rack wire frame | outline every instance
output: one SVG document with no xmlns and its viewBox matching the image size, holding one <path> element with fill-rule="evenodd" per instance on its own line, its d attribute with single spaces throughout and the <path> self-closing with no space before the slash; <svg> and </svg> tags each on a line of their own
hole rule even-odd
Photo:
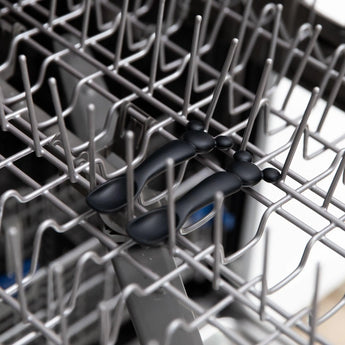
<svg viewBox="0 0 345 345">
<path fill-rule="evenodd" d="M 98 324 L 101 344 L 115 343 L 125 314 L 125 302 L 132 294 L 147 295 L 162 288 L 193 310 L 197 318 L 191 323 L 176 319 L 166 331 L 165 345 L 169 344 L 176 329 L 182 328 L 188 332 L 199 328 L 208 323 L 214 326 L 235 344 L 250 344 L 235 331 L 226 329 L 216 318 L 220 311 L 235 301 L 250 310 L 273 329 L 258 344 L 269 344 L 276 339 L 286 338 L 296 344 L 330 343 L 317 334 L 317 327 L 335 314 L 345 303 L 343 298 L 324 315 L 317 317 L 317 299 L 320 274 L 317 268 L 314 297 L 311 306 L 291 315 L 270 300 L 270 295 L 283 288 L 302 271 L 315 244 L 321 243 L 344 258 L 345 250 L 341 245 L 327 238 L 326 234 L 337 228 L 344 230 L 344 202 L 334 197 L 344 170 L 345 159 L 342 144 L 344 137 L 329 138 L 321 131 L 344 80 L 345 64 L 337 67 L 345 50 L 342 44 L 331 56 L 325 56 L 318 42 L 321 27 L 305 23 L 292 38 L 280 16 L 284 8 L 279 4 L 267 4 L 258 15 L 252 10 L 252 0 L 246 1 L 243 13 L 236 12 L 231 1 L 204 1 L 202 13 L 195 17 L 194 31 L 189 52 L 174 41 L 174 35 L 182 26 L 189 10 L 176 1 L 159 1 L 157 23 L 149 27 L 140 18 L 152 8 L 153 2 L 136 1 L 130 12 L 128 0 L 123 1 L 121 9 L 109 1 L 87 0 L 80 2 L 66 1 L 66 13 L 56 16 L 57 1 L 24 0 L 16 2 L 1 0 L 0 17 L 13 15 L 25 24 L 25 29 L 12 39 L 6 61 L 0 65 L 0 73 L 5 77 L 19 69 L 23 83 L 23 90 L 14 95 L 0 94 L 0 129 L 13 135 L 27 147 L 8 157 L 1 156 L 0 168 L 7 170 L 32 190 L 23 194 L 20 190 L 8 190 L 1 195 L 0 217 L 3 222 L 6 217 L 5 204 L 13 197 L 17 203 L 29 204 L 42 197 L 65 214 L 68 220 L 60 224 L 54 218 L 47 219 L 37 227 L 33 243 L 30 273 L 23 278 L 20 235 L 15 226 L 7 229 L 12 252 L 16 283 L 7 288 L 0 288 L 1 305 L 20 315 L 21 323 L 15 326 L 22 336 L 16 340 L 15 344 L 27 344 L 40 337 L 54 344 L 69 344 L 75 335 L 91 324 Z M 282 170 L 282 180 L 273 187 L 283 192 L 285 196 L 274 202 L 254 189 L 245 189 L 246 194 L 266 207 L 255 237 L 241 249 L 226 257 L 222 248 L 220 215 L 223 198 L 221 194 L 215 194 L 215 221 L 214 242 L 202 248 L 187 237 L 175 233 L 173 219 L 174 196 L 184 176 L 174 181 L 171 162 L 167 162 L 167 190 L 160 195 L 161 200 L 168 199 L 170 216 L 169 252 L 181 263 L 169 275 L 160 277 L 139 262 L 134 265 L 155 282 L 144 289 L 134 283 L 115 293 L 108 285 L 114 278 L 109 263 L 119 255 L 133 261 L 126 251 L 135 243 L 120 236 L 119 243 L 98 229 L 91 220 L 95 212 L 85 209 L 81 214 L 55 194 L 54 189 L 66 183 L 87 190 L 108 179 L 127 172 L 130 181 L 130 171 L 146 158 L 152 135 L 157 134 L 168 140 L 176 139 L 168 127 L 175 122 L 185 126 L 191 113 L 206 123 L 206 128 L 218 135 L 229 135 L 243 149 L 247 149 L 255 155 L 257 166 L 269 165 Z M 274 287 L 267 286 L 267 252 L 269 237 L 267 222 L 275 213 L 311 236 L 299 266 Z M 140 99 L 168 116 L 152 122 L 143 132 L 139 151 L 134 157 L 128 156 L 127 164 L 111 170 L 100 154 L 96 158 L 97 144 L 108 135 L 109 123 L 127 115 L 141 123 L 149 123 L 147 115 L 136 108 L 126 106 Z M 64 121 L 73 111 L 81 89 L 85 85 L 112 103 L 103 128 L 96 135 L 94 126 L 90 126 L 89 140 L 72 147 Z M 47 231 L 62 233 L 72 232 L 78 225 L 95 239 L 79 245 L 67 259 L 58 259 L 46 270 L 38 267 L 43 234 Z M 170 283 L 176 277 L 191 270 L 212 282 L 214 290 L 226 295 L 208 310 L 184 295 Z M 265 126 L 265 135 L 275 135 L 285 128 L 294 130 L 290 140 L 271 152 L 265 152 L 249 140 L 255 120 L 263 115 L 266 125 L 272 117 L 279 118 L 284 126 L 272 130 Z M 291 96 L 308 65 L 318 69 L 321 77 L 319 87 L 314 88 L 303 116 L 297 118 L 286 112 Z M 269 42 L 266 61 L 256 93 L 249 91 L 237 81 L 237 76 L 245 70 L 258 40 Z M 262 239 L 266 241 L 263 273 L 248 282 L 232 270 L 231 265 Z M 222 24 L 227 21 L 234 21 L 238 27 L 237 38 L 229 42 L 229 54 L 220 72 L 202 59 L 213 49 Z M 327 151 L 334 153 L 334 160 L 330 166 L 320 168 L 314 178 L 309 180 L 290 168 L 298 145 L 303 145 L 303 159 L 310 160 Z M 42 186 L 15 164 L 33 154 L 59 169 L 60 175 Z M 78 300 L 93 284 L 103 284 L 104 295 L 84 322 L 71 322 L 70 315 L 80 307 Z M 283 208 L 291 200 L 297 200 L 329 222 L 327 226 L 318 232 Z M 61 91 L 48 68 L 51 64 L 63 69 L 78 79 L 69 105 L 63 109 L 59 97 Z M 228 116 L 250 113 L 248 118 L 229 128 L 213 117 L 220 94 L 226 85 L 229 96 Z M 53 115 L 44 121 L 38 120 L 33 97 L 48 79 L 54 107 Z M 53 291 L 44 313 L 32 310 L 29 290 L 37 285 L 43 275 L 47 281 L 47 291 Z M 281 109 L 272 108 L 270 100 L 283 76 L 287 73 L 294 58 L 299 61 Z M 29 78 L 27 57 L 16 53 L 22 41 L 43 58 L 37 81 Z M 323 114 L 315 130 L 308 127 L 308 118 L 330 82 L 334 83 Z M 95 73 L 86 75 L 65 63 L 63 57 L 69 54 L 75 54 L 97 69 Z M 121 97 L 98 86 L 97 79 L 105 76 L 125 88 L 129 95 Z M 273 83 L 269 83 L 277 47 L 286 51 L 286 60 Z M 54 53 L 40 43 L 39 34 L 58 43 L 64 48 Z M 170 83 L 186 77 L 183 98 L 170 90 Z M 135 67 L 136 62 L 152 53 L 151 64 L 147 75 Z M 94 277 L 83 280 L 89 261 L 101 268 Z M 214 171 L 223 170 L 213 160 L 198 157 L 198 162 Z M 77 37 L 79 42 L 73 45 L 58 34 L 60 29 Z M 334 173 L 328 191 L 318 187 L 319 182 Z M 116 36 L 114 51 L 108 50 L 101 41 Z M 89 46 L 111 63 L 105 64 L 86 51 Z M 91 104 L 85 107 L 91 125 L 97 111 Z M 89 37 L 90 16 L 95 16 L 97 33 Z M 303 191 L 311 191 L 322 199 L 321 204 L 315 204 Z M 310 139 L 320 144 L 321 149 L 310 154 L 308 148 Z M 146 208 L 132 200 L 129 215 Z M 138 86 L 125 78 L 121 72 L 129 73 L 138 79 Z M 191 96 L 206 92 L 208 96 L 193 102 Z M 113 14 L 113 20 L 106 22 L 103 15 L 106 10 Z M 172 61 L 166 62 L 167 50 L 178 57 Z M 108 249 L 105 253 L 97 252 L 98 242 Z M 67 283 L 67 270 L 72 270 L 72 284 Z M 2 336 L 9 341 L 13 335 L 8 329 Z M 234 95 L 240 95 L 243 102 L 236 104 Z M 216 21 L 210 26 L 211 14 L 216 14 Z M 81 28 L 71 24 L 80 18 Z M 162 97 L 175 105 L 171 106 L 161 101 Z M 338 211 L 339 216 L 329 210 L 330 205 Z M 45 134 L 52 126 L 57 133 Z M 138 40 L 134 32 L 141 32 L 143 37 Z M 307 42 L 304 49 L 298 47 L 303 40 Z M 128 140 L 127 147 L 130 152 L 133 141 Z M 200 72 L 206 81 L 199 83 Z M 24 101 L 15 111 L 12 106 Z M 281 154 L 288 156 L 285 161 L 280 160 Z M 181 230 L 186 233 L 198 227 Z M 40 22 L 32 12 L 39 14 Z M 303 320 L 309 315 L 309 324 Z"/>
</svg>

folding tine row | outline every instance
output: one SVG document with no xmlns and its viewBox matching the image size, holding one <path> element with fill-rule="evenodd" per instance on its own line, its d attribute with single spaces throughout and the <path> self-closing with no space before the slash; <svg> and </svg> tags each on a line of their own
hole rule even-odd
<svg viewBox="0 0 345 345">
<path fill-rule="evenodd" d="M 345 72 L 344 43 L 336 47 L 324 43 L 322 27 L 316 20 L 315 3 L 309 9 L 306 23 L 298 24 L 299 0 L 283 5 L 264 1 L 210 0 L 83 0 L 22 0 L 18 1 L 0 0 L 0 31 L 2 47 L 0 60 L 0 344 L 208 344 L 333 344 L 321 331 L 344 309 L 344 296 L 326 310 L 320 308 L 320 300 L 343 282 L 345 213 L 344 186 L 345 151 L 343 86 Z"/>
</svg>

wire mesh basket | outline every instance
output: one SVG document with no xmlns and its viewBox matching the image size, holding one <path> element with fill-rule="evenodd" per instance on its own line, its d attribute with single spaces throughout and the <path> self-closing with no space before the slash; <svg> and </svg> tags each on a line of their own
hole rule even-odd
<svg viewBox="0 0 345 345">
<path fill-rule="evenodd" d="M 343 297 L 321 312 L 319 301 L 345 281 L 344 250 L 344 123 L 343 83 L 345 71 L 344 46 L 339 37 L 330 36 L 327 25 L 313 6 L 297 1 L 283 5 L 264 1 L 198 0 L 154 0 L 17 1 L 0 0 L 0 21 L 2 49 L 0 56 L 0 177 L 0 344 L 7 344 L 216 344 L 333 344 L 320 330 L 342 311 L 345 301 Z M 103 191 L 99 210 L 89 201 L 94 191 Z M 115 198 L 124 200 L 120 208 L 112 206 Z"/>
</svg>

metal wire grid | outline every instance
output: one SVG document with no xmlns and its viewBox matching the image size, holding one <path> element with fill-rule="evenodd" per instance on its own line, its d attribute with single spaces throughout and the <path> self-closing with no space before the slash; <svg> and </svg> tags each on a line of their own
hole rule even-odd
<svg viewBox="0 0 345 345">
<path fill-rule="evenodd" d="M 10 133 L 27 146 L 9 157 L 2 156 L 1 169 L 7 169 L 33 191 L 23 194 L 17 190 L 9 190 L 1 195 L 1 218 L 6 220 L 5 205 L 12 197 L 19 203 L 30 204 L 42 196 L 66 215 L 67 220 L 61 224 L 51 217 L 38 225 L 33 245 L 30 273 L 23 278 L 18 230 L 10 226 L 8 230 L 17 282 L 6 289 L 0 288 L 1 303 L 20 315 L 23 322 L 15 326 L 21 336 L 16 339 L 16 344 L 26 344 L 41 336 L 55 344 L 67 344 L 90 325 L 98 325 L 100 343 L 107 344 L 116 342 L 127 298 L 132 294 L 147 295 L 162 288 L 193 310 L 197 318 L 190 324 L 176 319 L 166 331 L 166 345 L 170 342 L 175 331 L 181 327 L 188 332 L 209 323 L 217 328 L 235 344 L 252 344 L 236 330 L 226 329 L 217 318 L 219 312 L 235 301 L 254 312 L 270 328 L 263 338 L 254 343 L 269 344 L 278 339 L 287 339 L 296 344 L 330 344 L 315 332 L 317 325 L 323 323 L 344 305 L 343 299 L 325 315 L 316 318 L 319 269 L 317 273 L 314 298 L 311 306 L 291 315 L 270 300 L 270 295 L 282 288 L 302 271 L 314 244 L 320 242 L 343 257 L 345 249 L 325 236 L 335 228 L 344 229 L 343 219 L 344 203 L 334 197 L 345 163 L 341 143 L 343 138 L 327 137 L 321 130 L 342 83 L 345 69 L 344 62 L 338 71 L 336 67 L 344 52 L 342 44 L 331 56 L 325 57 L 317 41 L 321 28 L 306 23 L 298 31 L 296 37 L 290 37 L 281 19 L 282 5 L 267 4 L 258 16 L 253 12 L 251 0 L 247 2 L 243 13 L 236 13 L 230 1 L 220 2 L 206 1 L 201 16 L 196 16 L 190 53 L 172 39 L 183 24 L 188 8 L 179 8 L 174 0 L 166 7 L 163 0 L 159 2 L 157 24 L 149 27 L 139 19 L 151 9 L 152 3 L 135 2 L 132 11 L 128 12 L 128 1 L 123 2 L 121 11 L 109 1 L 86 1 L 80 4 L 67 1 L 67 13 L 55 15 L 57 2 L 23 1 L 15 3 L 2 0 L 1 18 L 13 15 L 24 24 L 24 31 L 16 35 L 11 43 L 7 60 L 0 67 L 1 73 L 5 76 L 17 69 L 17 48 L 23 41 L 43 58 L 37 81 L 30 80 L 27 70 L 27 58 L 21 54 L 18 60 L 25 90 L 12 96 L 2 95 L 0 117 L 2 130 Z M 214 243 L 202 248 L 188 238 L 170 232 L 169 243 L 170 253 L 181 262 L 176 269 L 166 276 L 160 277 L 129 256 L 126 250 L 135 244 L 130 239 L 119 245 L 90 222 L 93 212 L 85 209 L 77 214 L 72 204 L 61 201 L 53 189 L 63 184 L 71 184 L 89 190 L 90 186 L 130 170 L 126 165 L 111 170 L 101 155 L 94 159 L 97 143 L 106 137 L 110 122 L 120 120 L 127 114 L 145 124 L 140 149 L 129 166 L 135 166 L 146 157 L 152 135 L 156 133 L 170 140 L 175 138 L 168 126 L 175 122 L 185 125 L 190 113 L 205 121 L 206 127 L 218 134 L 231 135 L 237 144 L 255 153 L 257 165 L 269 164 L 282 170 L 283 179 L 274 187 L 285 195 L 274 202 L 254 189 L 245 189 L 246 194 L 267 208 L 255 236 L 245 247 L 225 258 L 222 250 L 220 217 L 222 196 L 216 195 Z M 298 268 L 273 287 L 266 286 L 267 259 L 262 274 L 247 282 L 228 265 L 247 253 L 263 236 L 268 240 L 266 224 L 275 213 L 311 236 Z M 96 136 L 91 125 L 89 138 L 72 147 L 63 120 L 71 114 L 84 84 L 112 103 L 102 130 Z M 104 254 L 96 253 L 96 240 L 89 246 L 82 244 L 73 251 L 73 259 L 53 261 L 47 274 L 38 264 L 43 234 L 49 229 L 61 233 L 72 232 L 78 226 L 97 239 L 110 251 Z M 50 65 L 60 66 L 77 79 L 72 100 L 65 109 L 61 108 L 55 79 L 48 79 L 55 111 L 49 119 L 38 122 L 33 98 L 48 78 L 55 77 L 47 72 Z M 170 280 L 188 271 L 193 271 L 211 281 L 222 298 L 207 310 L 172 286 Z M 248 140 L 254 121 L 261 109 L 266 122 L 273 117 L 281 119 L 284 126 L 274 130 L 265 129 L 265 135 L 276 135 L 286 127 L 294 130 L 290 140 L 273 151 L 265 152 Z M 125 257 L 155 282 L 144 289 L 133 284 L 120 291 L 109 288 L 112 274 L 109 261 L 119 255 Z M 320 72 L 320 87 L 313 90 L 309 104 L 302 118 L 287 113 L 286 109 L 292 94 L 308 66 L 317 67 Z M 83 284 L 93 286 L 84 276 L 89 260 L 106 269 L 107 275 L 99 275 L 97 284 L 103 284 L 107 292 L 83 315 L 88 321 L 72 320 L 70 315 L 82 305 Z M 245 71 L 256 41 L 269 42 L 266 63 L 255 95 L 236 81 L 238 73 Z M 233 40 L 224 67 L 220 73 L 202 59 L 213 49 L 222 24 L 230 21 L 238 30 L 238 40 Z M 290 168 L 296 148 L 304 134 L 304 160 L 313 159 L 325 151 L 333 152 L 334 160 L 330 166 L 324 167 L 310 180 Z M 60 175 L 51 181 L 41 185 L 15 165 L 23 158 L 34 154 L 59 169 Z M 225 83 L 229 94 L 229 117 L 250 111 L 249 119 L 229 128 L 212 116 Z M 297 200 L 327 221 L 328 225 L 317 231 L 282 207 L 291 200 Z M 280 110 L 271 106 L 270 99 L 282 77 L 286 74 L 294 58 L 298 58 L 298 65 Z M 30 289 L 42 275 L 48 280 L 46 290 L 57 292 L 45 306 L 48 310 L 32 308 Z M 335 80 L 326 108 L 316 129 L 307 128 L 308 118 L 315 104 L 321 99 L 330 80 Z M 63 57 L 69 54 L 77 55 L 99 70 L 86 76 L 63 61 Z M 168 117 L 151 122 L 143 112 L 127 105 L 140 98 Z M 277 47 L 286 50 L 286 59 L 274 82 L 268 84 Z M 128 90 L 124 98 L 97 85 L 97 79 L 105 76 Z M 41 43 L 38 34 L 58 42 L 64 48 L 54 53 Z M 174 205 L 171 166 L 168 170 L 168 193 L 162 193 L 161 198 L 168 196 L 170 213 Z M 135 63 L 146 58 L 152 52 L 149 75 L 135 68 Z M 171 83 L 186 77 L 184 96 L 175 93 L 169 88 Z M 197 158 L 203 165 L 215 171 L 223 169 L 209 158 Z M 74 46 L 58 33 L 60 29 L 77 37 L 80 41 Z M 102 44 L 103 39 L 116 36 L 115 54 Z M 317 184 L 330 174 L 335 174 L 328 190 L 321 189 Z M 89 23 L 91 15 L 96 17 L 97 33 L 89 37 Z M 310 140 L 318 142 L 322 148 L 310 155 L 307 149 Z M 105 64 L 86 51 L 87 46 L 102 55 L 109 64 Z M 304 192 L 308 190 L 319 196 L 323 201 L 316 205 Z M 121 72 L 133 74 L 138 80 L 138 86 L 125 78 Z M 5 343 L 14 343 L 9 327 L 3 335 Z M 90 104 L 86 110 L 91 124 L 96 110 Z M 168 51 L 173 51 L 178 57 L 168 63 L 165 59 Z M 210 94 L 191 102 L 191 94 L 198 96 L 202 91 Z M 14 111 L 12 106 L 24 99 L 27 104 Z M 112 14 L 110 23 L 103 20 L 103 14 L 107 11 Z M 68 283 L 67 270 L 73 271 L 72 283 Z M 82 25 L 78 27 L 70 23 L 79 17 Z M 209 25 L 211 13 L 217 18 L 213 26 Z M 302 40 L 307 42 L 305 50 L 297 48 Z M 205 81 L 201 85 L 197 77 L 201 71 Z M 234 94 L 241 96 L 241 102 L 235 105 Z M 57 131 L 53 135 L 45 134 L 52 126 Z M 287 153 L 287 160 L 279 158 L 281 153 Z M 327 209 L 330 205 L 338 211 L 334 213 Z M 157 79 L 157 70 L 165 74 Z M 309 324 L 302 320 L 309 315 Z M 138 30 L 143 38 L 135 37 Z M 267 29 L 273 22 L 273 30 Z M 131 141 L 126 143 L 130 151 Z"/>
</svg>

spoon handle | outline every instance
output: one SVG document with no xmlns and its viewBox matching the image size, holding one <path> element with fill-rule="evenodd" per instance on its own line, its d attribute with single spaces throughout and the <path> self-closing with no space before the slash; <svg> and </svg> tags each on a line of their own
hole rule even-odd
<svg viewBox="0 0 345 345">
<path fill-rule="evenodd" d="M 166 161 L 168 158 L 172 158 L 176 165 L 194 157 L 196 153 L 195 147 L 191 144 L 187 142 L 180 140 L 173 140 L 164 145 L 149 156 L 144 160 L 142 164 L 138 166 L 135 170 L 135 181 L 137 186 L 140 191 L 147 181 L 153 177 L 164 171 L 166 167 Z"/>
<path fill-rule="evenodd" d="M 225 197 L 235 193 L 239 191 L 242 185 L 241 179 L 235 174 L 228 172 L 218 172 L 203 180 L 202 182 L 192 189 L 176 202 L 175 210 L 177 218 L 176 230 L 179 230 L 190 214 L 199 209 L 209 204 L 214 200 L 214 196 L 216 192 L 221 191 Z"/>
</svg>

